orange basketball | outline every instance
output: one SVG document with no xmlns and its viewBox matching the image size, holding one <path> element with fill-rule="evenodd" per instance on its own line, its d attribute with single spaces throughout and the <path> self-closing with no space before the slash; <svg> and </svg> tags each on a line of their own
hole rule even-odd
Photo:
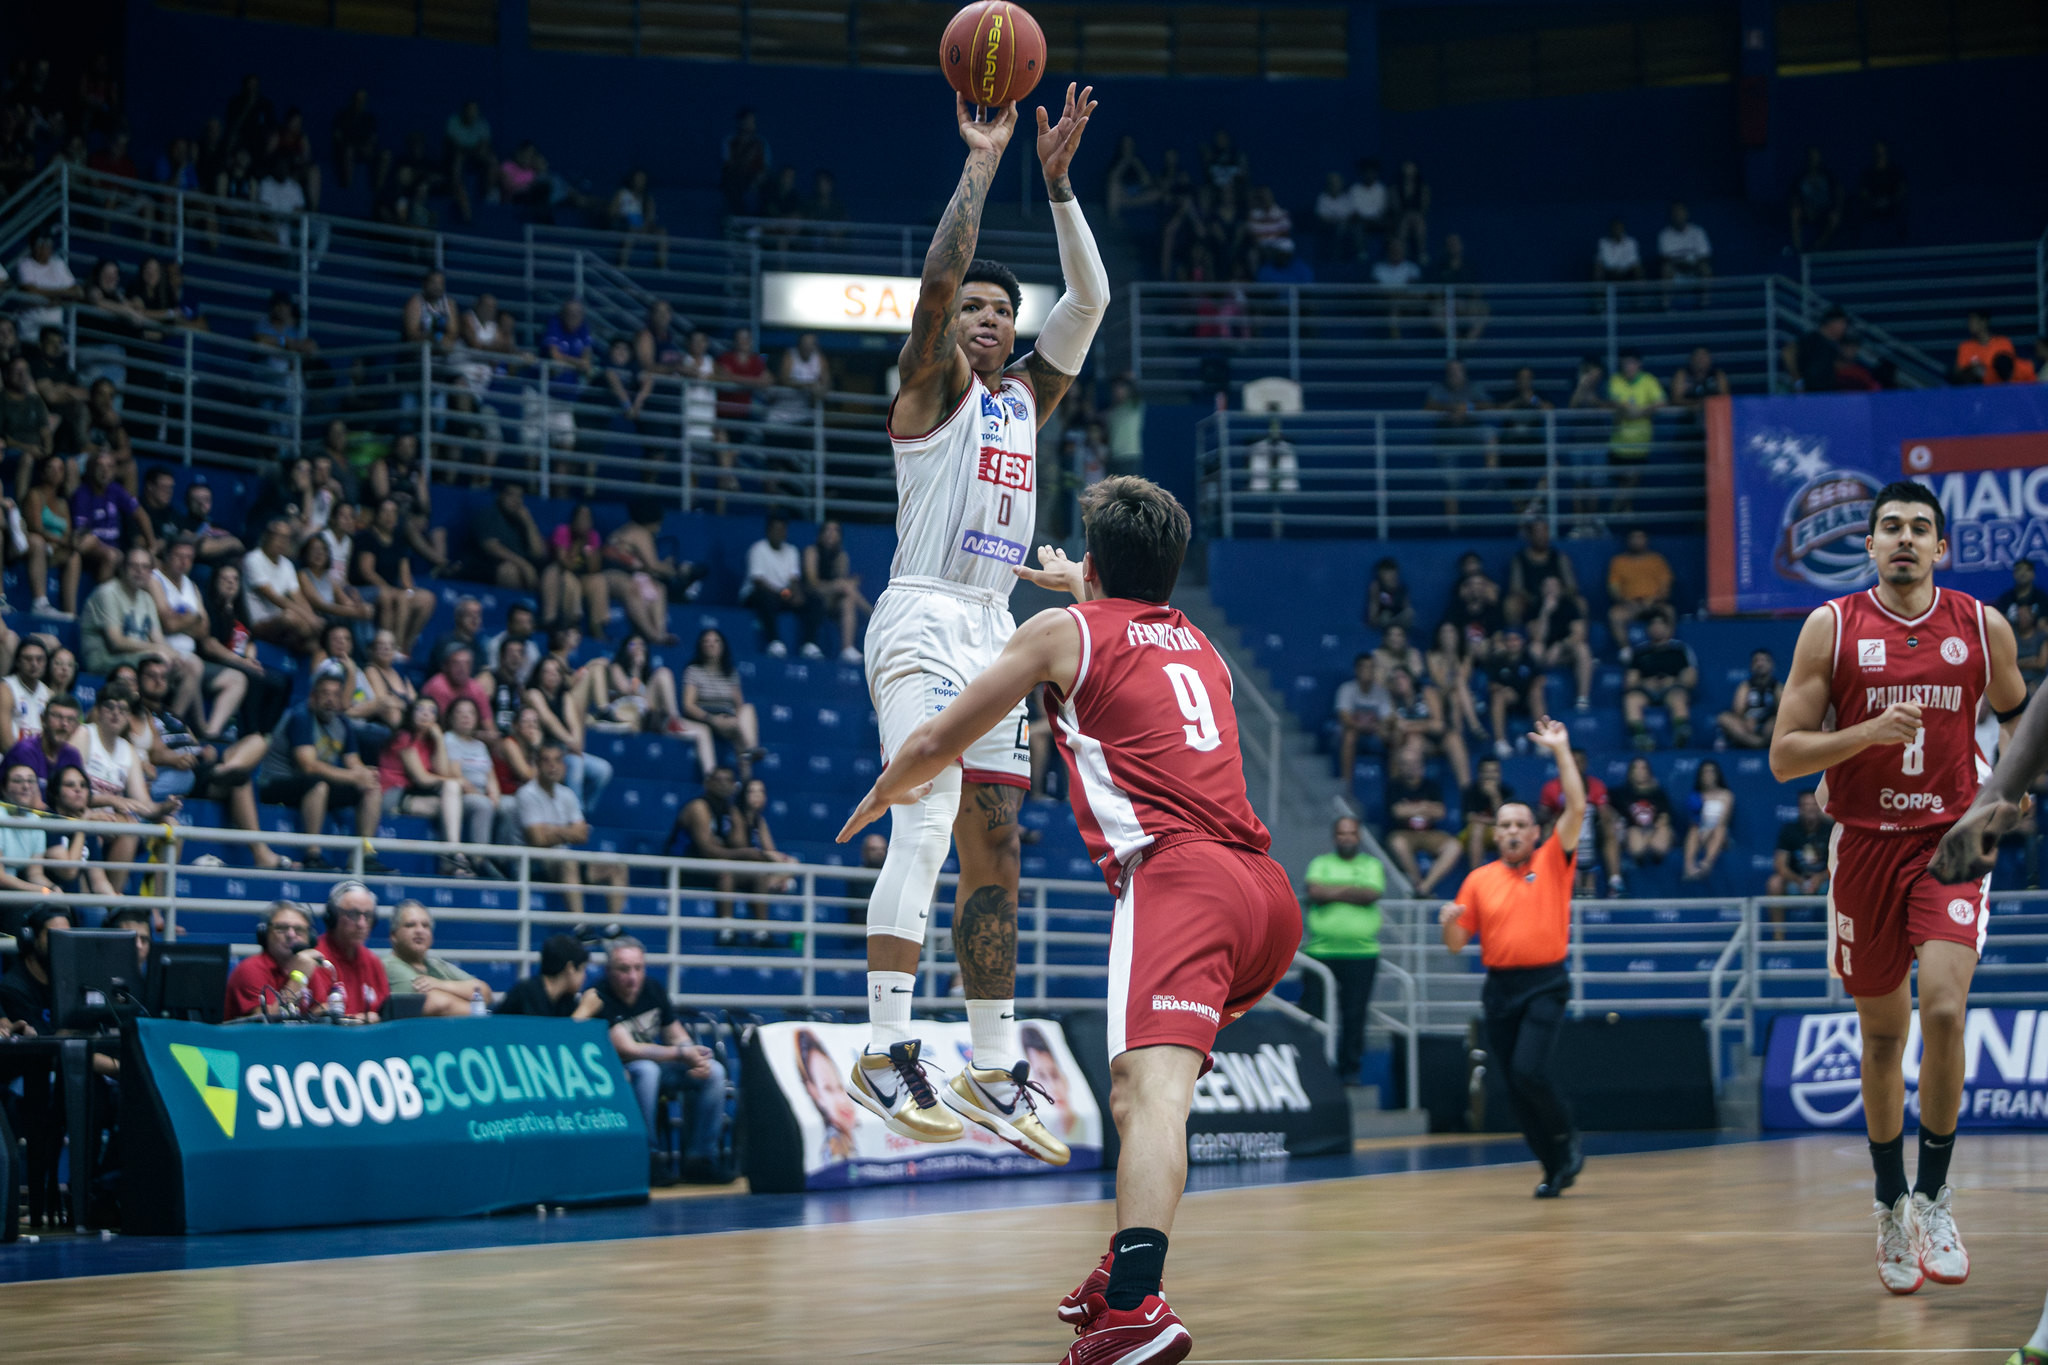
<svg viewBox="0 0 2048 1365">
<path fill-rule="evenodd" d="M 1047 46 L 1040 26 L 1023 8 L 1006 0 L 980 0 L 961 9 L 947 25 L 941 44 L 941 65 L 948 82 L 971 104 L 996 108 L 1028 96 L 1044 74 Z"/>
</svg>

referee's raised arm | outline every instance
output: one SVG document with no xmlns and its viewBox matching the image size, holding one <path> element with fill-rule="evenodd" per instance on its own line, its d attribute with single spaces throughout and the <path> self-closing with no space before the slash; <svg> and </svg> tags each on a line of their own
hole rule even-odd
<svg viewBox="0 0 2048 1365">
<path fill-rule="evenodd" d="M 1565 806 L 1556 823 L 1553 835 L 1563 849 L 1576 851 L 1587 808 L 1587 795 L 1583 779 L 1572 756 L 1570 731 L 1562 722 L 1546 716 L 1537 723 L 1530 737 L 1539 745 L 1549 751 L 1558 770 L 1559 783 Z"/>
</svg>

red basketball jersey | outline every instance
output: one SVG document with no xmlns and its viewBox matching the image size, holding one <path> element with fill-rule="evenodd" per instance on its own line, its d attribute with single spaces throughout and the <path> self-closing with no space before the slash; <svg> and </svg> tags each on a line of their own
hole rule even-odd
<svg viewBox="0 0 2048 1365">
<path fill-rule="evenodd" d="M 1826 771 L 1827 814 L 1844 825 L 1885 831 L 1945 826 L 1961 818 L 1990 769 L 1976 743 L 1977 709 L 1989 682 L 1990 668 L 1983 604 L 1964 593 L 1937 588 L 1929 610 L 1910 622 L 1884 608 L 1873 589 L 1829 601 L 1835 627 L 1831 696 L 1836 729 L 1845 729 L 1876 716 L 1892 704 L 1908 702 L 1922 706 L 1923 726 L 1909 745 L 1874 745 Z"/>
<path fill-rule="evenodd" d="M 1268 832 L 1252 811 L 1247 795 L 1229 669 L 1206 638 L 1177 609 L 1112 597 L 1067 607 L 1081 630 L 1081 663 L 1072 691 L 1064 696 L 1050 687 L 1055 736 L 1072 778 L 1071 800 L 1084 842 L 1114 889 L 1126 864 L 1143 851 L 1191 839 L 1213 840 L 1265 852 L 1271 843 Z"/>
</svg>

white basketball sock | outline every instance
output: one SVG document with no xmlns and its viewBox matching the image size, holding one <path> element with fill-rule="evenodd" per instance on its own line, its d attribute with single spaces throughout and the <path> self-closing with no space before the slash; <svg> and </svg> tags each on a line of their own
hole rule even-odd
<svg viewBox="0 0 2048 1365">
<path fill-rule="evenodd" d="M 2048 1352 L 2048 1303 L 2044 1303 L 2043 1315 L 2033 1334 L 2026 1343 L 2027 1347 L 2037 1351 Z"/>
<path fill-rule="evenodd" d="M 1010 1072 L 1022 1058 L 1014 1000 L 967 1000 L 970 1027 L 973 1064 L 976 1069 Z"/>
<path fill-rule="evenodd" d="M 916 979 L 912 973 L 871 971 L 867 973 L 870 1008 L 871 1031 L 868 1051 L 882 1053 L 895 1043 L 910 1040 L 913 1036 L 910 1026 Z"/>
</svg>

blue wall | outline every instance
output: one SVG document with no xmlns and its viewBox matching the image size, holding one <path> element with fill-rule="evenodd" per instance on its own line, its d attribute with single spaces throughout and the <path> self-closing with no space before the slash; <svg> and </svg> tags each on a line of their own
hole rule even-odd
<svg viewBox="0 0 2048 1365">
<path fill-rule="evenodd" d="M 1378 107 L 1373 5 L 1354 10 L 1350 80 L 1263 83 L 1111 77 L 1076 178 L 1092 195 L 1122 133 L 1135 133 L 1149 158 L 1169 144 L 1189 155 L 1220 119 L 1232 123 L 1261 178 L 1304 214 L 1326 171 L 1365 153 L 1418 159 L 1437 187 L 1434 231 L 1463 230 L 1480 269 L 1499 279 L 1581 275 L 1606 215 L 1624 211 L 1639 237 L 1654 233 L 1669 197 L 1686 196 L 1717 241 L 1724 271 L 1775 266 L 1784 237 L 1782 202 L 1808 142 L 1819 142 L 1845 179 L 1861 171 L 1872 137 L 1888 138 L 1914 185 L 1916 232 L 1931 239 L 2033 236 L 2048 213 L 2048 181 L 2015 171 L 2039 113 L 2034 103 L 2048 59 L 2032 57 L 1772 81 L 1771 139 L 1755 175 L 1771 202 L 1747 205 L 1732 86 L 1679 87 L 1389 114 Z M 140 144 L 149 151 L 221 108 L 246 70 L 260 71 L 278 104 L 299 103 L 323 146 L 329 118 L 358 83 L 368 83 L 386 135 L 438 129 L 461 98 L 482 99 L 501 148 L 533 137 L 561 172 L 605 191 L 627 167 L 644 163 L 654 175 L 671 222 L 710 221 L 721 144 L 737 105 L 753 104 L 779 161 L 832 168 L 856 217 L 929 221 L 950 190 L 959 153 L 945 89 L 934 74 L 625 59 L 528 50 L 521 2 L 507 0 L 498 47 L 386 38 L 164 11 L 147 0 L 130 0 L 128 77 Z M 1016 203 L 1018 180 L 1005 175 L 994 201 Z"/>
</svg>

